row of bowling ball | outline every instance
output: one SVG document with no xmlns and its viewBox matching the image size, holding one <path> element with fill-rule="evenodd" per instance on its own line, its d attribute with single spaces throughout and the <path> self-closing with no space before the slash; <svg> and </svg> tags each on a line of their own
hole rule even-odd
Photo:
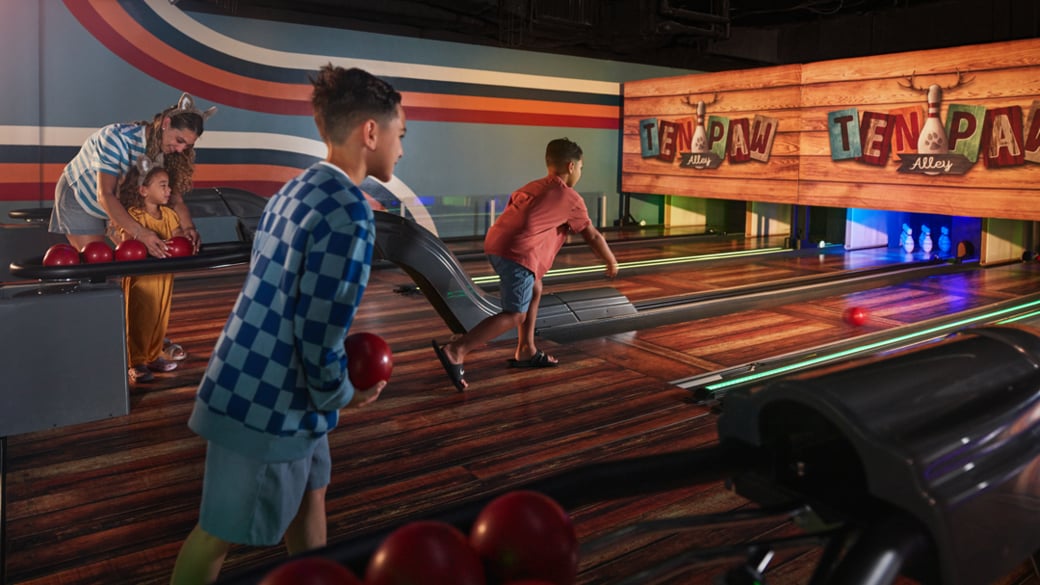
<svg viewBox="0 0 1040 585">
<path fill-rule="evenodd" d="M 437 521 L 418 521 L 403 525 L 388 535 L 370 559 L 362 581 L 347 567 L 325 557 L 309 556 L 291 560 L 276 567 L 264 576 L 259 585 L 571 585 L 576 581 L 579 559 L 578 541 L 571 519 L 556 501 L 539 492 L 521 490 L 506 493 L 493 500 L 482 509 L 467 536 L 450 524 Z"/>
<path fill-rule="evenodd" d="M 91 242 L 78 251 L 72 245 L 64 243 L 55 244 L 48 249 L 43 258 L 43 266 L 64 266 L 85 263 L 90 264 L 117 261 L 133 261 L 144 260 L 149 256 L 146 246 L 138 240 L 125 240 L 116 246 L 114 250 L 107 243 L 99 241 Z M 194 254 L 194 247 L 189 239 L 183 236 L 176 236 L 166 241 L 168 257 L 186 257 Z"/>
</svg>

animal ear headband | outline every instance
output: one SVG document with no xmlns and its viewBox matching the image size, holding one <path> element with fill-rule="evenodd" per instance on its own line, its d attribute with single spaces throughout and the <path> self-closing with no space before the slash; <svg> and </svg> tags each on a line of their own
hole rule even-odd
<svg viewBox="0 0 1040 585">
<path fill-rule="evenodd" d="M 216 113 L 216 106 L 212 106 L 204 111 L 199 110 L 195 105 L 193 98 L 187 93 L 183 93 L 181 97 L 178 99 L 177 104 L 167 111 L 164 115 L 169 116 L 181 113 L 193 113 L 199 115 L 204 121 Z"/>
<path fill-rule="evenodd" d="M 159 153 L 154 160 L 147 157 L 147 155 L 143 155 L 136 161 L 135 166 L 139 172 L 137 182 L 139 189 L 144 183 L 145 179 L 152 170 L 154 169 L 163 167 L 163 154 Z"/>
</svg>

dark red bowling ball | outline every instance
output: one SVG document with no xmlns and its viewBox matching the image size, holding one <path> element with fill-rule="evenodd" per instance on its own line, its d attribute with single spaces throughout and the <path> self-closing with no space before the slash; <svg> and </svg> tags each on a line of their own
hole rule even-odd
<svg viewBox="0 0 1040 585">
<path fill-rule="evenodd" d="M 537 580 L 548 581 L 557 585 L 570 585 L 574 583 L 578 571 L 579 551 L 576 534 L 569 516 L 553 499 L 535 491 L 513 491 L 496 498 L 481 511 L 471 529 L 470 543 L 484 561 L 489 581 L 504 583 L 522 580 Z"/>
<path fill-rule="evenodd" d="M 864 308 L 860 307 L 848 307 L 843 313 L 843 320 L 847 323 L 854 326 L 862 326 L 868 321 L 869 315 L 868 311 Z"/>
<path fill-rule="evenodd" d="M 143 260 L 148 257 L 148 252 L 146 246 L 140 240 L 129 239 L 122 242 L 116 247 L 114 256 L 117 261 L 134 261 Z"/>
<path fill-rule="evenodd" d="M 361 581 L 348 569 L 333 560 L 317 556 L 310 556 L 288 561 L 280 565 L 265 575 L 259 585 L 362 585 Z"/>
<path fill-rule="evenodd" d="M 348 376 L 355 387 L 359 389 L 366 389 L 370 388 L 380 381 L 389 380 L 393 366 L 392 353 L 387 343 L 378 335 L 366 332 L 360 332 L 348 336 L 345 341 L 345 347 L 348 363 Z"/>
<path fill-rule="evenodd" d="M 46 252 L 43 258 L 43 266 L 54 266 L 75 265 L 80 263 L 80 258 L 79 253 L 71 244 L 60 243 L 51 246 Z"/>
<path fill-rule="evenodd" d="M 365 585 L 486 585 L 484 570 L 479 556 L 470 546 L 465 536 L 457 529 L 446 523 L 435 521 L 420 521 L 407 524 L 392 532 L 381 544 L 372 557 L 366 570 Z"/>
<path fill-rule="evenodd" d="M 106 243 L 101 241 L 91 241 L 81 249 L 81 256 L 84 263 L 103 263 L 113 261 L 114 257 L 113 249 Z"/>
<path fill-rule="evenodd" d="M 191 240 L 183 236 L 175 236 L 166 241 L 167 247 L 167 252 L 170 257 L 184 257 L 194 255 L 194 247 L 192 244 Z"/>
</svg>

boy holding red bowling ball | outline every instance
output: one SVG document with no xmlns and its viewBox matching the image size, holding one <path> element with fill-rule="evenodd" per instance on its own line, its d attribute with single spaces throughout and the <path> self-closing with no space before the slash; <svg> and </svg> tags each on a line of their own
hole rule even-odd
<svg viewBox="0 0 1040 585">
<path fill-rule="evenodd" d="M 574 189 L 581 176 L 583 165 L 583 152 L 580 146 L 566 138 L 549 141 L 545 154 L 548 175 L 529 183 L 512 194 L 506 208 L 487 232 L 484 247 L 489 261 L 500 278 L 502 312 L 483 320 L 463 335 L 442 346 L 433 341 L 433 348 L 442 366 L 457 390 L 464 391 L 468 384 L 464 378 L 463 361 L 467 354 L 513 328 L 518 329 L 518 340 L 510 366 L 515 367 L 554 367 L 558 364 L 556 358 L 538 349 L 535 340 L 535 328 L 544 275 L 549 269 L 570 232 L 578 233 L 606 265 L 606 275 L 612 279 L 617 274 L 618 264 L 604 237 L 593 225 L 583 199 Z"/>
<path fill-rule="evenodd" d="M 270 547 L 284 540 L 290 555 L 326 545 L 325 491 L 332 475 L 327 434 L 337 425 L 340 408 L 362 406 L 376 400 L 387 382 L 356 389 L 349 380 L 344 343 L 370 275 L 375 230 L 374 215 L 358 185 L 369 175 L 388 182 L 402 150 L 406 122 L 400 94 L 385 82 L 361 70 L 330 66 L 324 65 L 312 81 L 315 123 L 328 149 L 328 158 L 311 166 L 271 197 L 260 219 L 253 244 L 249 274 L 217 344 L 199 388 L 189 426 L 208 441 L 199 521 L 181 548 L 171 579 L 173 585 L 207 583 L 216 580 L 231 543 Z"/>
<path fill-rule="evenodd" d="M 177 362 L 164 358 L 163 348 L 172 303 L 173 273 L 126 276 L 122 281 L 126 306 L 127 340 L 129 359 L 129 378 L 132 383 L 148 382 L 154 378 L 153 372 L 168 372 L 177 368 Z M 117 240 L 135 239 L 143 229 L 159 235 L 164 240 L 184 235 L 178 214 L 168 206 L 171 194 L 168 172 L 163 168 L 161 155 L 154 162 L 146 156 L 141 156 L 120 186 L 120 198 L 134 222 L 135 234 L 120 228 Z"/>
</svg>

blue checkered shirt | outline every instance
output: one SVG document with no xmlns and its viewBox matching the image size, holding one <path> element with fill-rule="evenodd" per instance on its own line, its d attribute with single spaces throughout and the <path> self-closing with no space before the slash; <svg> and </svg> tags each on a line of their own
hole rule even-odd
<svg viewBox="0 0 1040 585">
<path fill-rule="evenodd" d="M 250 457 L 266 461 L 287 461 L 307 456 L 314 442 L 337 424 L 339 410 L 351 400 L 354 390 L 346 374 L 344 341 L 369 278 L 375 230 L 373 214 L 362 193 L 339 168 L 324 162 L 317 163 L 292 180 L 269 200 L 261 217 L 253 243 L 251 265 L 242 290 L 215 347 L 198 392 L 189 426 L 202 437 Z"/>
</svg>

